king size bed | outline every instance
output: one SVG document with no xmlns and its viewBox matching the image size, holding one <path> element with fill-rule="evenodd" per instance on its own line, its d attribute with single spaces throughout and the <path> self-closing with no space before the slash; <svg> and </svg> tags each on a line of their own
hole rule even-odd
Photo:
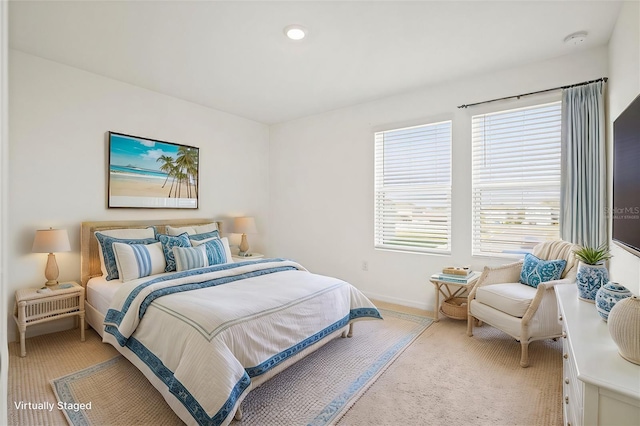
<svg viewBox="0 0 640 426">
<path fill-rule="evenodd" d="M 81 228 L 81 274 L 87 300 L 85 304 L 87 322 L 102 336 L 104 342 L 112 345 L 144 374 L 178 416 L 187 424 L 226 425 L 235 417 L 241 418 L 240 404 L 248 392 L 335 337 L 350 335 L 353 322 L 363 319 L 382 318 L 377 309 L 358 289 L 339 279 L 311 273 L 298 263 L 285 259 L 267 259 L 233 262 L 227 239 L 222 236 L 222 223 L 204 220 L 170 220 L 172 221 L 84 222 Z"/>
</svg>

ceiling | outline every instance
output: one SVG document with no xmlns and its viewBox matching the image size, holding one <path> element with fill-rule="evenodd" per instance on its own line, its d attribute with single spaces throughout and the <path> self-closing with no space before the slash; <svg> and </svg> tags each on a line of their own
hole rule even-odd
<svg viewBox="0 0 640 426">
<path fill-rule="evenodd" d="M 64 1 L 12 1 L 9 6 L 10 46 L 15 49 L 178 98 L 268 124 L 276 123 L 381 98 L 473 74 L 498 70 L 568 54 L 608 43 L 620 8 L 619 1 L 387 1 L 284 1 L 227 1 Z M 297 42 L 286 39 L 282 29 L 289 24 L 302 24 L 310 32 L 305 40 Z M 562 40 L 569 34 L 581 30 L 589 32 L 587 40 L 578 47 L 565 45 Z"/>
</svg>

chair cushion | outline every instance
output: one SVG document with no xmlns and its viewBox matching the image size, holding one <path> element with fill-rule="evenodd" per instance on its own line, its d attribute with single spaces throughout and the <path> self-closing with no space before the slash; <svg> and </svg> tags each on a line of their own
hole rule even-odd
<svg viewBox="0 0 640 426">
<path fill-rule="evenodd" d="M 476 301 L 492 307 L 505 313 L 519 318 L 523 317 L 537 291 L 536 289 L 530 286 L 519 283 L 507 283 L 503 284 L 496 284 L 478 287 L 476 294 Z"/>
<path fill-rule="evenodd" d="M 520 282 L 535 288 L 542 282 L 552 281 L 560 279 L 567 263 L 567 261 L 563 259 L 555 260 L 542 260 L 531 254 L 527 253 L 525 256 L 520 277 Z"/>
</svg>

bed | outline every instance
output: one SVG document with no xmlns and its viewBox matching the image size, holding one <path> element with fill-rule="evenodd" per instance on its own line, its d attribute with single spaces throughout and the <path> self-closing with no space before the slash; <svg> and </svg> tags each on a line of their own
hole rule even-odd
<svg viewBox="0 0 640 426">
<path fill-rule="evenodd" d="M 350 337 L 354 321 L 366 319 L 382 319 L 377 309 L 357 288 L 339 279 L 310 273 L 302 265 L 287 259 L 267 259 L 233 262 L 219 221 L 191 220 L 151 221 L 83 222 L 81 229 L 81 279 L 87 299 L 85 306 L 87 323 L 142 372 L 180 418 L 187 424 L 226 425 L 234 418 L 241 419 L 241 402 L 251 390 L 337 336 Z M 160 248 L 165 255 L 165 264 L 159 268 L 155 259 Z M 128 236 L 148 236 L 151 231 L 161 244 Z M 142 263 L 135 253 L 143 245 L 146 258 L 153 260 Z M 180 245 L 185 238 L 194 246 Z M 117 269 L 113 264 L 114 256 L 118 260 Z M 177 271 L 168 271 L 170 263 Z M 111 252 L 104 251 L 106 246 L 111 247 Z"/>
</svg>

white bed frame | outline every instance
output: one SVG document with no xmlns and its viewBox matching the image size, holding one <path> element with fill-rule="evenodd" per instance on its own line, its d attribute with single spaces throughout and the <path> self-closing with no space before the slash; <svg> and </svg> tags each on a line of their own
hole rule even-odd
<svg viewBox="0 0 640 426">
<path fill-rule="evenodd" d="M 88 281 L 93 277 L 98 277 L 102 275 L 99 254 L 99 246 L 93 232 L 117 229 L 137 229 L 155 226 L 158 233 L 166 233 L 166 226 L 182 227 L 202 225 L 217 222 L 220 234 L 223 234 L 223 223 L 209 219 L 178 219 L 174 220 L 115 221 L 82 222 L 81 227 L 81 284 L 85 289 L 85 298 L 87 294 L 86 288 Z M 252 379 L 252 385 L 254 389 L 299 360 L 318 349 L 335 337 L 352 337 L 353 323 L 331 334 L 316 344 L 298 353 L 259 377 Z M 186 413 L 186 410 L 180 401 L 176 399 L 150 369 L 136 356 L 125 348 L 120 347 L 116 343 L 115 348 L 141 371 L 153 385 L 162 395 L 174 411 Z M 89 324 L 104 339 L 104 315 L 85 300 L 85 318 L 88 329 Z M 242 413 L 239 400 L 236 406 L 235 418 L 241 421 Z"/>
</svg>

